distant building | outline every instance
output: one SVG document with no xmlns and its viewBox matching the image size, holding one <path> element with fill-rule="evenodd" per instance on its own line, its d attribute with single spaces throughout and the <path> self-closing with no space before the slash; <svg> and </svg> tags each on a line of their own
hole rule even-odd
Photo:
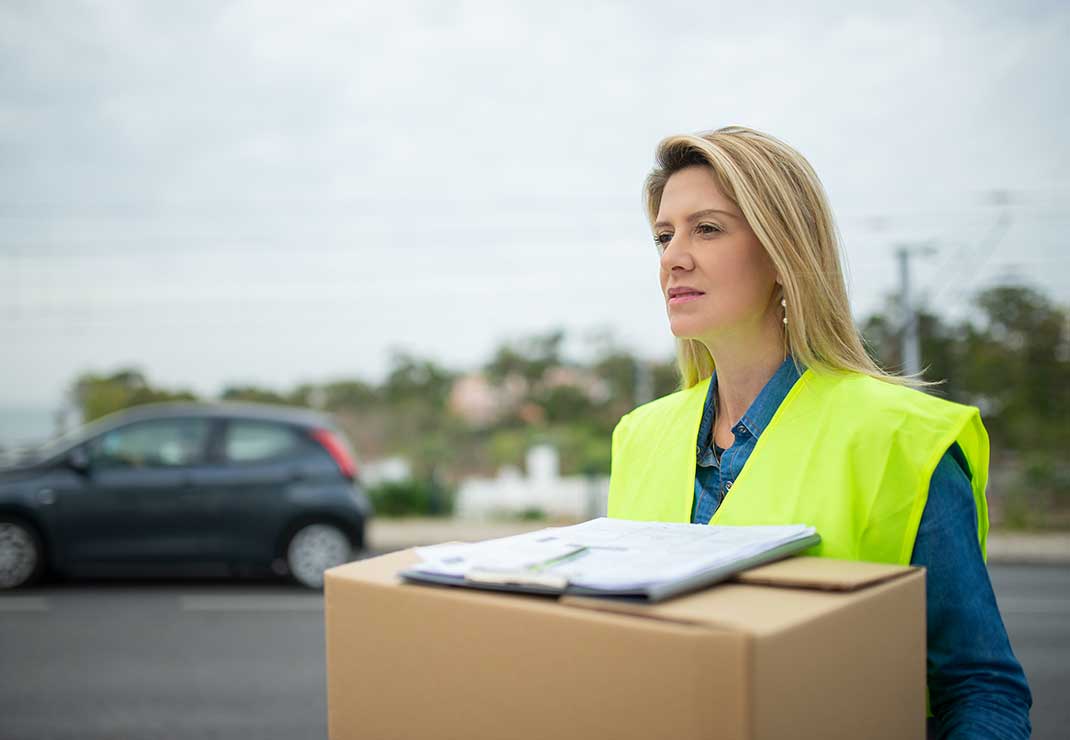
<svg viewBox="0 0 1070 740">
<path fill-rule="evenodd" d="M 542 410 L 524 401 L 530 390 L 527 380 L 517 374 L 510 374 L 499 384 L 492 383 L 483 373 L 472 373 L 458 378 L 453 384 L 448 402 L 449 409 L 456 416 L 476 426 L 488 426 L 507 414 L 514 412 L 522 419 L 531 424 L 541 421 Z M 587 369 L 560 366 L 548 368 L 536 386 L 548 389 L 563 387 L 574 387 L 593 402 L 598 403 L 606 401 L 611 395 L 610 385 Z"/>
<path fill-rule="evenodd" d="M 611 389 L 607 383 L 589 370 L 585 368 L 558 366 L 547 369 L 541 383 L 548 388 L 552 388 L 565 386 L 577 388 L 590 400 L 597 403 L 605 402 L 611 396 Z"/>
<path fill-rule="evenodd" d="M 588 477 L 580 476 L 560 477 L 559 472 L 558 453 L 551 445 L 541 445 L 529 449 L 526 460 L 526 475 L 511 466 L 503 467 L 496 478 L 469 478 L 461 482 L 455 502 L 455 515 L 466 518 L 488 518 L 497 515 L 514 515 L 529 511 L 539 511 L 552 518 L 587 519 L 605 515 L 608 496 L 609 480 L 607 476 Z"/>
<path fill-rule="evenodd" d="M 523 398 L 527 389 L 525 381 L 520 376 L 510 375 L 501 385 L 494 385 L 483 373 L 473 373 L 459 377 L 453 384 L 448 401 L 449 410 L 456 416 L 476 426 L 488 426 L 517 405 Z"/>
<path fill-rule="evenodd" d="M 409 480 L 412 476 L 411 466 L 406 458 L 396 456 L 362 463 L 359 468 L 361 482 L 365 485 L 370 487 L 385 483 L 394 483 Z"/>
</svg>

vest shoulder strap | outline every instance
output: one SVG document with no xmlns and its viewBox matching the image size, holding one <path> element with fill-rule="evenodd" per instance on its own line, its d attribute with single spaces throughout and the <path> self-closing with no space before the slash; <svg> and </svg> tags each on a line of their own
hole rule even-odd
<svg viewBox="0 0 1070 740">
<path fill-rule="evenodd" d="M 704 402 L 711 381 L 707 379 L 695 385 L 643 405 L 623 416 L 613 431 L 610 485 L 607 515 L 611 517 L 647 521 L 690 522 L 691 500 L 686 494 L 694 490 L 696 444 Z"/>
</svg>

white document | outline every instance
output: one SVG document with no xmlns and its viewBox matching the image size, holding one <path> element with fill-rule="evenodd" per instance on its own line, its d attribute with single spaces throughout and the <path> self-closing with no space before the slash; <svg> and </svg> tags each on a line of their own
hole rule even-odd
<svg viewBox="0 0 1070 740">
<path fill-rule="evenodd" d="M 506 571 L 527 569 L 584 550 L 583 546 L 566 544 L 556 537 L 547 537 L 542 534 L 548 530 L 472 543 L 454 543 L 414 548 L 425 562 L 415 567 L 419 570 L 447 575 L 464 575 L 472 569 Z"/>
<path fill-rule="evenodd" d="M 604 517 L 567 527 L 548 528 L 520 535 L 474 543 L 455 543 L 415 549 L 424 561 L 413 569 L 438 575 L 464 576 L 474 571 L 521 572 L 553 574 L 566 578 L 569 584 L 594 589 L 614 590 L 639 589 L 662 583 L 679 581 L 718 567 L 731 565 L 814 535 L 814 528 L 804 525 L 772 526 L 716 526 L 678 523 L 638 522 Z"/>
</svg>

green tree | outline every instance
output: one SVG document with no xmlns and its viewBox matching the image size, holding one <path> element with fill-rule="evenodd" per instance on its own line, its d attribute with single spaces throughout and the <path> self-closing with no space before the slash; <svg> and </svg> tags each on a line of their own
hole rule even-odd
<svg viewBox="0 0 1070 740">
<path fill-rule="evenodd" d="M 382 394 L 385 401 L 393 405 L 399 404 L 409 406 L 418 405 L 438 411 L 445 410 L 455 374 L 430 360 L 421 359 L 404 352 L 396 352 L 392 358 L 391 367 L 382 389 Z"/>
<path fill-rule="evenodd" d="M 326 384 L 322 388 L 325 394 L 325 407 L 332 410 L 345 408 L 357 410 L 372 407 L 378 404 L 380 400 L 380 396 L 376 388 L 371 384 L 357 380 L 341 380 Z"/>
<path fill-rule="evenodd" d="M 949 324 L 923 306 L 917 313 L 919 347 L 922 360 L 922 378 L 928 381 L 941 382 L 940 386 L 930 387 L 929 392 L 944 396 L 956 397 L 958 393 L 956 380 L 960 346 L 959 339 L 961 328 Z M 899 318 L 898 302 L 893 300 L 887 303 L 886 313 L 872 315 L 863 322 L 861 329 L 865 343 L 870 354 L 880 367 L 891 372 L 901 372 L 903 368 L 902 349 L 902 324 Z"/>
<path fill-rule="evenodd" d="M 533 396 L 533 400 L 544 410 L 546 421 L 551 424 L 578 424 L 585 425 L 591 423 L 596 412 L 596 408 L 583 389 L 570 385 L 561 385 L 538 390 Z"/>
<path fill-rule="evenodd" d="M 651 373 L 653 398 L 657 398 L 678 390 L 681 382 L 680 374 L 675 359 L 664 362 L 656 362 L 651 364 L 650 369 Z"/>
<path fill-rule="evenodd" d="M 142 371 L 134 368 L 124 368 L 110 375 L 104 375 L 93 373 L 84 373 L 73 382 L 69 394 L 75 406 L 80 410 L 83 422 L 89 422 L 111 413 L 130 407 L 144 404 L 167 401 L 196 400 L 196 396 L 188 390 L 170 391 L 151 387 Z"/>
<path fill-rule="evenodd" d="M 963 388 L 987 405 L 987 417 L 1004 441 L 1022 450 L 1027 447 L 1063 450 L 1070 441 L 1070 323 L 1070 313 L 1031 287 L 1022 285 L 1001 285 L 984 291 L 976 297 L 977 318 L 964 327 L 961 370 Z"/>
<path fill-rule="evenodd" d="M 499 383 L 512 374 L 519 375 L 532 387 L 539 385 L 548 369 L 564 365 L 562 358 L 562 346 L 565 335 L 564 330 L 556 329 L 545 333 L 531 336 L 514 343 L 505 344 L 497 349 L 493 358 L 484 368 L 487 376 L 491 381 Z"/>
<path fill-rule="evenodd" d="M 255 386 L 227 386 L 219 397 L 225 401 L 238 401 L 269 404 L 303 406 L 307 404 L 288 395 L 268 389 Z"/>
<path fill-rule="evenodd" d="M 389 441 L 387 446 L 410 459 L 416 478 L 423 480 L 433 481 L 438 479 L 464 441 L 466 432 L 462 425 L 448 413 L 448 401 L 455 374 L 434 362 L 401 352 L 394 355 L 389 373 L 379 392 L 382 403 L 387 412 L 384 417 L 385 427 L 381 431 Z"/>
<path fill-rule="evenodd" d="M 626 351 L 619 348 L 612 348 L 596 360 L 593 366 L 594 373 L 609 386 L 610 398 L 620 405 L 632 405 L 636 396 L 637 384 L 637 359 Z"/>
</svg>

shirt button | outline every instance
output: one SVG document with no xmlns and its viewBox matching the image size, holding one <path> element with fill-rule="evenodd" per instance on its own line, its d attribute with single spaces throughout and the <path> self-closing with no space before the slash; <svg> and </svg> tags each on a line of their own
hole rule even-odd
<svg viewBox="0 0 1070 740">
<path fill-rule="evenodd" d="M 733 482 L 730 480 L 730 481 L 726 482 L 724 486 L 726 492 L 730 490 L 732 486 Z"/>
</svg>

